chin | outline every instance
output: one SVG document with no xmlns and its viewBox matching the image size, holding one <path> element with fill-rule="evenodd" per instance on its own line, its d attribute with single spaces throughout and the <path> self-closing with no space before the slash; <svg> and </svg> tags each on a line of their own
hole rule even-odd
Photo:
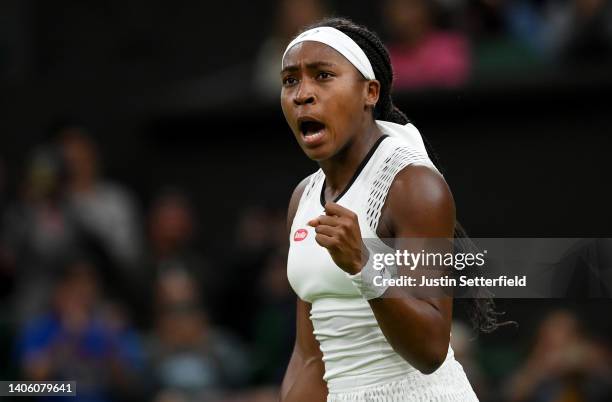
<svg viewBox="0 0 612 402">
<path fill-rule="evenodd" d="M 331 158 L 337 154 L 338 150 L 335 143 L 332 138 L 328 138 L 322 143 L 316 146 L 310 146 L 303 142 L 301 138 L 298 141 L 299 146 L 307 157 L 312 160 L 318 162 L 324 161 Z"/>
<path fill-rule="evenodd" d="M 323 146 L 315 148 L 308 148 L 302 145 L 302 149 L 306 156 L 310 159 L 316 162 L 320 162 L 331 158 L 335 153 L 327 148 L 329 147 Z"/>
</svg>

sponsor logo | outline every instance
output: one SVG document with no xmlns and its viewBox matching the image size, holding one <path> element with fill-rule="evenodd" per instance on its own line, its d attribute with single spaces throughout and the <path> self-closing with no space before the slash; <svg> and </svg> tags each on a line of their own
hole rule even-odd
<svg viewBox="0 0 612 402">
<path fill-rule="evenodd" d="M 307 230 L 303 229 L 298 229 L 294 234 L 294 241 L 300 241 L 304 240 L 307 236 L 308 233 Z"/>
</svg>

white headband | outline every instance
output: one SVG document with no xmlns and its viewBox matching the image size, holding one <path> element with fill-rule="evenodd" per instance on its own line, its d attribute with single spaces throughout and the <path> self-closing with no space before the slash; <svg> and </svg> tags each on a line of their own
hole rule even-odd
<svg viewBox="0 0 612 402">
<path fill-rule="evenodd" d="M 306 41 L 314 41 L 326 44 L 340 53 L 360 71 L 365 78 L 370 80 L 375 79 L 375 75 L 369 59 L 359 45 L 355 42 L 347 35 L 339 30 L 331 27 L 324 26 L 311 29 L 302 33 L 290 42 L 285 51 L 282 58 L 283 60 L 289 49 L 299 43 Z"/>
</svg>

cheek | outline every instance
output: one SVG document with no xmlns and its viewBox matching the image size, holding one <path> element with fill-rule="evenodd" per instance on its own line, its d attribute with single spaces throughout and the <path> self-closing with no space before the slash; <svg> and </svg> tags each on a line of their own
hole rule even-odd
<svg viewBox="0 0 612 402">
<path fill-rule="evenodd" d="M 363 102 L 361 98 L 361 93 L 353 87 L 345 87 L 335 93 L 329 100 L 331 105 L 329 109 L 330 114 L 333 118 L 334 126 L 345 131 L 352 126 L 360 123 L 363 110 Z"/>
<path fill-rule="evenodd" d="M 281 108 L 284 116 L 288 124 L 291 126 L 291 123 L 294 119 L 293 113 L 293 109 L 291 106 L 291 101 L 288 95 L 287 95 L 283 92 L 281 92 L 280 102 L 281 104 Z"/>
<path fill-rule="evenodd" d="M 363 86 L 356 82 L 356 79 L 351 77 L 342 80 L 336 88 L 334 96 L 344 108 L 353 112 L 361 111 L 361 107 L 364 102 Z"/>
<path fill-rule="evenodd" d="M 287 96 L 284 91 L 281 91 L 280 100 L 281 107 L 284 115 L 287 116 L 287 106 L 286 108 L 287 100 Z"/>
</svg>

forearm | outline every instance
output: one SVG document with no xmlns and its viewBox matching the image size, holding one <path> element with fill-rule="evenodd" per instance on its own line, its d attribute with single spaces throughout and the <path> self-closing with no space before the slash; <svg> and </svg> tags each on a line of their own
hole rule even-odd
<svg viewBox="0 0 612 402">
<path fill-rule="evenodd" d="M 425 300 L 398 293 L 402 291 L 392 287 L 387 290 L 384 297 L 377 298 L 369 300 L 370 305 L 382 331 L 389 343 L 396 352 L 416 368 L 424 373 L 430 373 L 436 370 L 443 362 L 447 354 L 450 337 L 450 319 L 446 317 L 447 313 L 440 311 L 437 307 Z M 452 300 L 445 301 L 452 305 Z"/>
<path fill-rule="evenodd" d="M 302 358 L 299 354 L 294 351 L 281 386 L 280 402 L 325 401 L 327 396 L 327 387 L 323 378 L 324 368 L 321 359 L 317 357 L 312 357 L 307 359 Z"/>
</svg>

